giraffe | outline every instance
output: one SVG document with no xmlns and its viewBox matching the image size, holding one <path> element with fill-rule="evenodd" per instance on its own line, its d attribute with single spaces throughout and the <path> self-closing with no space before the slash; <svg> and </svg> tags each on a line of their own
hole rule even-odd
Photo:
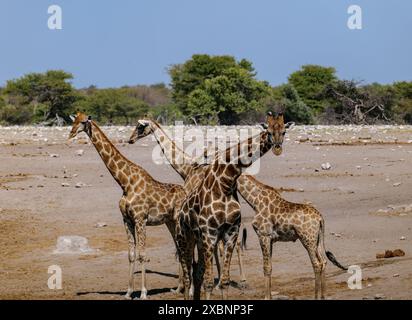
<svg viewBox="0 0 412 320">
<path fill-rule="evenodd" d="M 151 134 L 153 134 L 163 153 L 172 167 L 181 177 L 185 182 L 184 187 L 187 194 L 197 186 L 204 178 L 204 170 L 206 166 L 199 165 L 200 161 L 197 161 L 186 154 L 169 136 L 157 122 L 151 119 L 140 119 L 138 122 L 129 139 L 129 144 L 133 144 L 137 141 Z M 245 287 L 246 279 L 243 266 L 242 250 L 245 246 L 247 234 L 246 228 L 242 228 L 242 240 L 239 236 L 236 246 L 240 276 L 240 287 Z M 183 284 L 179 281 L 179 286 L 173 291 L 178 293 L 183 289 Z M 220 280 L 220 266 L 218 258 L 216 262 L 218 270 L 218 277 Z M 217 258 L 217 250 L 215 255 Z M 241 228 L 243 227 L 241 223 Z"/>
<path fill-rule="evenodd" d="M 319 292 L 322 299 L 324 299 L 325 291 L 325 271 L 326 263 L 325 254 L 332 263 L 343 270 L 347 270 L 347 268 L 341 265 L 330 251 L 325 251 L 324 242 L 324 220 L 320 212 L 311 205 L 307 204 L 292 203 L 282 198 L 278 191 L 274 188 L 260 182 L 251 175 L 244 174 L 238 178 L 238 191 L 248 204 L 255 210 L 255 214 L 252 225 L 258 237 L 263 257 L 263 267 L 265 279 L 265 299 L 271 299 L 272 249 L 273 243 L 278 241 L 285 242 L 300 240 L 302 244 L 307 251 L 310 258 L 315 275 L 315 299 L 319 298 Z"/>
<path fill-rule="evenodd" d="M 146 226 L 166 225 L 174 241 L 175 237 L 176 212 L 185 196 L 184 188 L 178 185 L 156 181 L 141 167 L 135 164 L 122 155 L 90 117 L 79 111 L 76 116 L 72 117 L 73 125 L 69 136 L 71 140 L 83 131 L 87 134 L 111 174 L 121 188 L 123 192 L 119 205 L 128 239 L 129 279 L 128 288 L 125 298 L 131 299 L 134 291 L 134 270 L 136 258 L 136 246 L 138 255 L 137 259 L 141 264 L 141 292 L 140 299 L 147 299 L 145 262 L 149 262 L 146 256 L 145 246 L 146 242 Z"/>
<path fill-rule="evenodd" d="M 230 279 L 230 263 L 234 247 L 237 241 L 241 217 L 239 204 L 236 189 L 236 182 L 241 173 L 243 168 L 249 167 L 251 164 L 270 150 L 277 156 L 281 154 L 285 128 L 283 115 L 275 116 L 270 112 L 267 117 L 267 128 L 259 134 L 228 148 L 217 156 L 205 169 L 204 178 L 200 183 L 186 198 L 179 212 L 178 222 L 176 228 L 176 241 L 183 272 L 185 299 L 189 299 L 189 289 L 193 278 L 194 298 L 199 300 L 202 283 L 206 294 L 206 299 L 209 300 L 213 289 L 213 256 L 216 246 L 221 239 L 224 243 L 223 270 L 220 277 L 219 286 L 223 299 L 228 299 L 228 287 Z M 198 252 L 198 262 L 193 263 L 193 257 L 195 246 Z M 192 269 L 193 264 L 193 276 L 191 278 Z"/>
</svg>

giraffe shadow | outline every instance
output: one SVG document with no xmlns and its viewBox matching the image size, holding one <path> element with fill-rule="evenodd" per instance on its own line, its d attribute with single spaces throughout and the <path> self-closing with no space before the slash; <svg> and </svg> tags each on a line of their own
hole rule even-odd
<svg viewBox="0 0 412 320">
<path fill-rule="evenodd" d="M 91 294 L 107 295 L 114 296 L 119 296 L 123 297 L 126 295 L 126 291 L 86 291 L 82 292 L 77 292 L 76 294 L 77 296 L 81 296 Z M 175 288 L 158 288 L 156 289 L 149 289 L 147 293 L 148 297 L 159 294 L 172 292 L 170 290 Z M 131 296 L 132 299 L 137 299 L 140 297 L 141 291 L 134 291 Z"/>
<path fill-rule="evenodd" d="M 125 296 L 126 295 L 126 291 L 85 291 L 83 292 L 77 292 L 77 296 L 81 296 L 90 294 L 111 295 Z M 174 287 L 170 288 L 163 288 L 149 289 L 147 293 L 149 295 L 148 296 L 171 292 L 172 289 L 176 289 L 178 287 Z M 178 279 L 179 276 L 175 274 L 151 270 L 150 269 L 146 269 L 146 273 L 151 274 L 159 274 L 157 275 Z M 140 297 L 141 291 L 134 291 L 132 295 L 131 296 L 132 300 Z M 133 274 L 141 274 L 141 271 L 137 271 Z"/>
<path fill-rule="evenodd" d="M 178 279 L 179 277 L 178 275 L 171 273 L 156 271 L 148 269 L 146 269 L 146 273 L 151 274 L 156 274 L 162 276 L 173 278 L 174 278 Z M 134 274 L 141 274 L 141 271 L 135 271 Z"/>
</svg>

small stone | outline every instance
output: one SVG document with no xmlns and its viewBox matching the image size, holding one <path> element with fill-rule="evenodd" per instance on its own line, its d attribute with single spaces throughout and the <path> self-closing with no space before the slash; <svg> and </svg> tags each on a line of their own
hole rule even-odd
<svg viewBox="0 0 412 320">
<path fill-rule="evenodd" d="M 379 300 L 386 299 L 386 296 L 383 294 L 376 294 L 374 297 L 375 300 Z"/>
<path fill-rule="evenodd" d="M 275 296 L 279 295 L 280 292 L 276 291 L 272 291 L 271 294 L 271 296 Z"/>
<path fill-rule="evenodd" d="M 274 295 L 276 296 L 272 296 L 272 300 L 289 300 L 289 297 L 285 295 Z"/>
<path fill-rule="evenodd" d="M 76 182 L 75 188 L 78 188 L 87 187 L 87 185 L 85 183 L 79 182 L 77 184 Z"/>
<path fill-rule="evenodd" d="M 58 158 L 60 156 L 57 154 L 50 154 L 50 157 L 54 158 Z"/>
<path fill-rule="evenodd" d="M 403 183 L 399 182 L 397 182 L 392 185 L 395 187 L 397 187 L 401 185 Z"/>
<path fill-rule="evenodd" d="M 107 225 L 107 223 L 103 222 L 98 222 L 95 226 L 96 228 L 100 228 L 108 226 Z"/>
<path fill-rule="evenodd" d="M 401 236 L 400 239 L 401 240 L 406 240 L 406 237 L 405 236 Z"/>
<path fill-rule="evenodd" d="M 84 150 L 82 149 L 80 149 L 76 151 L 76 155 L 79 156 L 83 156 L 84 152 Z"/>
<path fill-rule="evenodd" d="M 399 277 L 401 275 L 397 273 L 396 273 L 392 275 L 394 276 L 392 277 Z"/>
<path fill-rule="evenodd" d="M 331 169 L 331 165 L 328 161 L 327 163 L 323 163 L 321 166 L 322 170 L 329 170 Z"/>
<path fill-rule="evenodd" d="M 68 183 L 61 183 L 61 186 L 64 187 L 68 187 L 71 185 Z"/>
<path fill-rule="evenodd" d="M 356 166 L 356 169 L 360 170 L 362 167 L 360 166 Z"/>
</svg>

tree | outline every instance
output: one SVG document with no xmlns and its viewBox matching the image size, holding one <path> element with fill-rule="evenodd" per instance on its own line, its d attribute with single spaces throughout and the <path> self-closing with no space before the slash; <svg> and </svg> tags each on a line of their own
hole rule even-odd
<svg viewBox="0 0 412 320">
<path fill-rule="evenodd" d="M 303 65 L 301 69 L 291 74 L 288 79 L 289 83 L 293 85 L 304 102 L 315 114 L 319 114 L 325 109 L 325 101 L 320 98 L 326 87 L 337 81 L 336 72 L 335 68 L 331 67 L 325 67 L 317 65 Z"/>
<path fill-rule="evenodd" d="M 412 125 L 412 82 L 403 81 L 401 82 L 396 82 L 393 84 L 393 88 L 396 98 L 394 109 L 395 117 L 398 122 L 405 122 Z"/>
<path fill-rule="evenodd" d="M 93 90 L 90 95 L 84 97 L 76 104 L 76 108 L 84 110 L 93 116 L 97 121 L 110 123 L 119 122 L 130 124 L 132 120 L 146 114 L 148 110 L 147 104 L 140 100 L 128 95 L 128 91 L 127 88 L 118 89 L 110 88 L 106 89 Z"/>
<path fill-rule="evenodd" d="M 254 110 L 260 107 L 264 98 L 270 93 L 270 86 L 265 82 L 256 80 L 254 70 L 251 63 L 246 60 L 236 61 L 234 57 L 224 56 L 194 55 L 191 59 L 181 65 L 174 65 L 168 70 L 172 80 L 171 86 L 172 88 L 172 98 L 184 115 L 190 118 L 195 122 L 208 123 L 234 124 L 239 122 L 239 115 L 250 110 Z"/>
<path fill-rule="evenodd" d="M 330 121 L 335 121 L 339 123 L 348 124 L 352 123 L 357 124 L 372 124 L 382 122 L 390 122 L 393 114 L 393 108 L 395 97 L 393 90 L 390 85 L 381 85 L 376 83 L 364 86 L 360 86 L 357 81 L 340 80 L 326 88 L 324 97 L 329 99 L 330 103 L 330 107 L 326 111 Z"/>
<path fill-rule="evenodd" d="M 313 116 L 309 108 L 300 97 L 296 89 L 291 85 L 285 85 L 283 88 L 283 92 L 284 98 L 282 102 L 284 109 L 284 113 L 286 121 L 292 121 L 298 124 L 313 124 Z"/>
<path fill-rule="evenodd" d="M 19 100 L 19 104 L 14 104 L 16 108 L 32 108 L 34 115 L 43 121 L 54 118 L 57 113 L 67 117 L 71 110 L 73 103 L 77 100 L 78 96 L 75 90 L 69 81 L 73 78 L 71 74 L 60 70 L 51 70 L 44 73 L 30 73 L 18 79 L 8 81 L 4 91 L 10 101 L 14 101 Z"/>
</svg>

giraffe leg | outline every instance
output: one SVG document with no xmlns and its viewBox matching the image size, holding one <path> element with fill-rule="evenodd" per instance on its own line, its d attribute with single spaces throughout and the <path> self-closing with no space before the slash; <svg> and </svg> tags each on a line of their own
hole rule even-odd
<svg viewBox="0 0 412 320">
<path fill-rule="evenodd" d="M 240 275 L 240 286 L 241 288 L 245 288 L 247 287 L 246 282 L 246 277 L 244 273 L 243 262 L 243 250 L 241 250 L 241 241 L 240 237 L 238 237 L 236 245 L 236 249 L 238 258 L 238 262 Z"/>
<path fill-rule="evenodd" d="M 222 299 L 228 299 L 228 290 L 230 282 L 230 266 L 231 260 L 233 253 L 234 248 L 236 244 L 239 230 L 239 226 L 240 225 L 236 224 L 229 228 L 227 233 L 224 238 L 225 244 L 224 258 L 223 265 L 223 270 L 220 287 L 222 295 Z"/>
<path fill-rule="evenodd" d="M 325 276 L 324 272 L 326 265 L 326 260 L 323 255 L 319 255 L 316 240 L 311 241 L 305 239 L 301 239 L 302 242 L 307 251 L 311 261 L 315 276 L 315 299 L 319 299 L 319 295 L 324 300 Z"/>
<path fill-rule="evenodd" d="M 192 295 L 194 300 L 200 300 L 201 292 L 201 287 L 203 282 L 205 271 L 205 263 L 204 258 L 205 256 L 202 245 L 198 242 L 198 257 L 197 261 L 193 263 L 193 285 L 191 289 L 192 291 Z"/>
<path fill-rule="evenodd" d="M 145 263 L 149 261 L 146 257 L 145 247 L 146 239 L 146 219 L 138 219 L 136 220 L 135 229 L 135 236 L 137 240 L 138 255 L 138 259 L 141 264 L 141 282 L 142 280 L 141 286 L 141 290 L 140 299 L 145 300 L 143 299 L 147 299 L 146 278 L 146 272 Z"/>
<path fill-rule="evenodd" d="M 324 256 L 324 251 L 325 253 L 323 246 L 319 245 L 318 245 L 317 250 L 317 257 L 319 261 L 320 265 L 320 291 L 321 299 L 325 299 L 326 287 L 326 276 L 325 274 L 327 261 L 325 257 Z"/>
<path fill-rule="evenodd" d="M 217 288 L 218 288 L 220 284 L 221 274 L 220 257 L 219 251 L 220 247 L 221 246 L 215 246 L 214 255 L 215 260 L 216 264 L 216 266 L 218 274 L 218 284 L 214 287 Z"/>
<path fill-rule="evenodd" d="M 171 289 L 171 292 L 176 294 L 180 294 L 182 291 L 184 287 L 183 278 L 183 271 L 182 271 L 180 263 L 179 263 L 178 264 L 178 272 L 179 278 L 178 285 L 176 289 Z M 176 239 L 176 231 L 174 223 L 170 222 L 166 222 L 166 225 L 168 229 L 172 236 L 176 249 L 176 255 L 178 255 L 178 250 Z M 180 261 L 179 260 L 178 256 L 176 258 L 178 262 Z"/>
<path fill-rule="evenodd" d="M 247 287 L 246 282 L 246 276 L 244 272 L 243 265 L 243 254 L 242 243 L 242 239 L 239 235 L 237 238 L 236 249 L 239 266 L 240 280 L 240 287 L 245 288 Z M 242 222 L 241 225 L 241 229 L 244 230 L 245 228 L 244 224 Z"/>
<path fill-rule="evenodd" d="M 271 287 L 272 265 L 272 240 L 270 236 L 257 232 L 261 249 L 262 250 L 263 262 L 263 271 L 265 279 L 265 300 L 271 300 Z"/>
<path fill-rule="evenodd" d="M 193 258 L 193 240 L 190 236 L 183 228 L 178 225 L 176 234 L 176 238 L 178 253 L 178 257 L 180 261 L 183 276 L 184 288 L 184 299 L 189 301 L 190 296 L 192 264 Z"/>
<path fill-rule="evenodd" d="M 130 220 L 124 219 L 124 224 L 125 228 L 128 238 L 128 243 L 129 251 L 128 249 L 129 269 L 129 279 L 128 288 L 127 292 L 125 296 L 126 299 L 132 299 L 131 295 L 133 294 L 134 290 L 134 269 L 136 257 L 136 240 L 135 236 L 133 223 Z"/>
<path fill-rule="evenodd" d="M 202 243 L 201 245 L 201 249 L 199 253 L 199 262 L 200 262 L 198 266 L 199 270 L 199 278 L 203 282 L 206 295 L 206 300 L 210 300 L 211 294 L 213 290 L 214 286 L 213 267 L 213 256 L 215 249 L 216 244 L 217 246 L 217 240 L 215 236 L 207 235 L 203 235 Z"/>
</svg>

